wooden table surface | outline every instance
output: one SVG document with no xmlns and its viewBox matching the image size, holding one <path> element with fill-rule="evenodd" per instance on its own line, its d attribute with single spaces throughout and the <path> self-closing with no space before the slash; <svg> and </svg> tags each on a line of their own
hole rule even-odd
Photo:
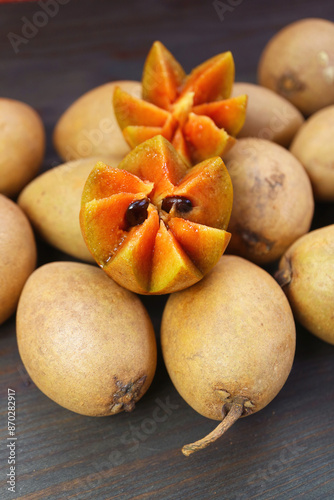
<svg viewBox="0 0 334 500">
<path fill-rule="evenodd" d="M 236 423 L 222 439 L 204 451 L 186 458 L 180 453 L 181 446 L 207 434 L 216 424 L 193 411 L 179 396 L 169 380 L 159 351 L 159 364 L 154 382 L 133 413 L 104 418 L 89 418 L 67 411 L 44 396 L 29 379 L 20 360 L 15 339 L 15 320 L 12 318 L 0 327 L 1 461 L 0 498 L 45 499 L 186 499 L 334 499 L 334 349 L 299 327 L 295 363 L 287 383 L 273 402 L 260 412 Z M 0 96 L 22 100 L 37 108 L 47 128 L 48 146 L 43 170 L 61 163 L 52 146 L 51 135 L 56 121 L 69 104 L 88 90 L 111 80 L 140 78 L 145 57 L 154 39 L 160 39 L 188 70 L 221 51 L 231 50 L 235 59 L 237 80 L 255 82 L 257 61 L 265 44 L 274 33 L 286 24 L 303 17 L 323 17 L 334 21 L 334 0 L 303 0 L 272 2 L 261 0 L 226 0 L 222 2 L 191 0 L 146 0 L 136 1 L 84 0 L 59 0 L 57 13 L 31 37 L 19 44 L 16 54 L 7 34 L 22 35 L 22 27 L 42 8 L 36 3 L 0 3 Z M 17 481 L 15 494 L 7 491 L 7 388 L 15 389 L 17 410 Z M 158 338 L 161 316 L 166 297 L 145 297 L 143 301 L 150 313 Z M 334 223 L 333 205 L 317 205 L 313 227 Z M 72 260 L 39 241 L 39 264 L 54 260 Z M 225 8 L 224 20 L 220 18 L 214 6 Z"/>
</svg>

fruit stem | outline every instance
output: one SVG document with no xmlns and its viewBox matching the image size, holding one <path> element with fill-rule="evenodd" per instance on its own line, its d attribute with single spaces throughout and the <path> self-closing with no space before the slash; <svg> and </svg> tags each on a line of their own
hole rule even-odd
<svg viewBox="0 0 334 500">
<path fill-rule="evenodd" d="M 226 415 L 216 428 L 213 431 L 203 438 L 193 443 L 183 446 L 182 452 L 186 457 L 193 453 L 202 449 L 203 449 L 223 435 L 242 415 L 244 408 L 244 398 L 236 397 L 233 401 L 231 405 L 230 409 Z M 223 416 L 224 414 L 224 407 L 223 409 Z"/>
<path fill-rule="evenodd" d="M 282 269 L 278 271 L 277 271 L 274 276 L 276 280 L 281 287 L 282 288 L 290 283 L 292 278 L 290 269 Z"/>
</svg>

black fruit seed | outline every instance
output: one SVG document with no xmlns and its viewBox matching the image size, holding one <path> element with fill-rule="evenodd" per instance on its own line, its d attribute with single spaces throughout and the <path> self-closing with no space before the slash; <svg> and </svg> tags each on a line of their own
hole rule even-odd
<svg viewBox="0 0 334 500">
<path fill-rule="evenodd" d="M 143 223 L 146 219 L 148 215 L 148 210 L 149 200 L 146 198 L 134 201 L 129 206 L 126 211 L 125 215 L 125 219 L 128 226 L 135 226 Z"/>
<path fill-rule="evenodd" d="M 175 206 L 176 211 L 179 212 L 186 213 L 192 210 L 193 206 L 192 207 L 192 203 L 188 198 L 181 196 L 171 196 L 164 198 L 161 205 L 161 209 L 166 212 L 169 213 L 173 206 Z"/>
</svg>

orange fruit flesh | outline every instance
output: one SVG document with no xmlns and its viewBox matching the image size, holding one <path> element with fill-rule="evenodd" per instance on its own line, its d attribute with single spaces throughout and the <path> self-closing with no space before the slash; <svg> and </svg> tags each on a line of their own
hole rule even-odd
<svg viewBox="0 0 334 500">
<path fill-rule="evenodd" d="M 161 108 L 144 100 L 135 97 L 122 90 L 120 87 L 116 87 L 113 97 L 113 101 L 115 110 L 119 125 L 122 129 L 130 125 L 141 125 L 151 127 L 162 127 L 170 114 Z"/>
<path fill-rule="evenodd" d="M 89 176 L 86 183 L 82 198 L 82 204 L 83 204 L 94 199 L 96 200 L 106 198 L 122 192 L 127 193 L 142 193 L 147 196 L 152 190 L 155 185 L 151 182 L 143 180 L 127 171 L 122 171 L 117 168 L 111 168 L 102 162 L 98 162 Z"/>
<path fill-rule="evenodd" d="M 172 232 L 179 243 L 191 260 L 203 275 L 210 271 L 218 261 L 221 256 L 224 252 L 230 240 L 231 234 L 226 231 L 198 224 L 184 219 L 176 218 L 172 218 L 169 223 L 169 228 Z"/>
<path fill-rule="evenodd" d="M 200 280 L 217 262 L 227 246 L 230 236 L 225 230 L 230 216 L 233 195 L 231 181 L 221 158 L 210 159 L 188 170 L 169 143 L 160 135 L 141 145 L 129 154 L 116 169 L 99 162 L 88 178 L 83 193 L 80 220 L 82 230 L 87 246 L 98 263 L 110 277 L 123 286 L 138 293 L 147 294 L 169 293 L 189 286 Z M 130 226 L 128 216 L 129 206 L 147 199 L 147 211 L 140 223 Z M 164 204 L 165 197 L 187 199 L 191 209 L 185 210 L 175 202 L 169 211 Z M 155 176 L 158 182 L 151 182 Z"/>
<path fill-rule="evenodd" d="M 235 71 L 233 58 L 231 52 L 225 52 L 211 58 L 195 68 L 188 77 L 182 90 L 182 94 L 191 91 L 195 93 L 194 105 L 202 104 L 203 103 L 228 98 L 231 93 L 234 80 Z"/>
<path fill-rule="evenodd" d="M 118 88 L 115 89 L 113 100 L 115 114 L 126 140 L 132 149 L 156 135 L 162 135 L 171 142 L 187 164 L 192 165 L 213 156 L 222 156 L 234 143 L 233 137 L 240 131 L 245 121 L 247 99 L 245 95 L 230 99 L 235 73 L 234 62 L 231 52 L 225 52 L 211 58 L 198 66 L 187 76 L 180 65 L 170 52 L 159 42 L 154 42 L 145 62 L 142 80 L 142 99 L 136 98 Z"/>
<path fill-rule="evenodd" d="M 193 112 L 198 115 L 205 115 L 213 120 L 218 128 L 224 128 L 228 134 L 235 136 L 238 134 L 244 124 L 247 104 L 247 95 L 242 95 L 237 97 L 226 99 L 222 101 L 206 103 L 193 107 Z"/>
<path fill-rule="evenodd" d="M 125 213 L 131 203 L 142 198 L 142 194 L 123 193 L 119 193 L 103 199 L 90 201 L 85 204 L 80 214 L 80 221 L 86 243 L 89 249 L 99 265 L 103 265 L 109 261 L 127 236 L 125 217 Z"/>
<path fill-rule="evenodd" d="M 233 189 L 231 180 L 227 170 L 221 158 L 217 157 L 202 162 L 189 170 L 187 174 L 174 190 L 174 195 L 187 197 L 193 202 L 194 209 L 184 217 L 195 222 L 216 228 L 226 230 L 229 222 L 232 208 Z"/>
<path fill-rule="evenodd" d="M 155 41 L 147 57 L 144 68 L 142 81 L 143 95 L 144 99 L 164 109 L 168 110 L 179 94 L 178 90 L 186 75 L 180 65 L 162 43 Z"/>
<path fill-rule="evenodd" d="M 141 293 L 146 293 L 150 291 L 151 270 L 151 266 L 156 236 L 159 229 L 159 218 L 157 210 L 151 204 L 148 209 L 148 217 L 141 225 L 133 227 L 129 232 L 128 236 L 113 258 L 104 266 L 104 270 L 117 282 L 127 288 L 133 289 L 134 283 L 137 284 L 138 289 L 134 291 Z"/>
<path fill-rule="evenodd" d="M 150 196 L 151 200 L 155 203 L 166 193 L 170 193 L 186 174 L 187 170 L 187 166 L 182 160 L 170 143 L 161 136 L 156 136 L 140 145 L 126 156 L 118 166 L 119 169 L 128 171 L 142 179 L 144 179 L 154 183 L 154 188 Z"/>
</svg>

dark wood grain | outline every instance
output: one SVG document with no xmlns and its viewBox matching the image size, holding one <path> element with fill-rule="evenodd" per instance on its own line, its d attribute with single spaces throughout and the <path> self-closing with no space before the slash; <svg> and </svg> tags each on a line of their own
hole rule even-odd
<svg viewBox="0 0 334 500">
<path fill-rule="evenodd" d="M 180 452 L 181 445 L 203 437 L 216 423 L 200 416 L 181 399 L 168 378 L 160 353 L 157 373 L 152 386 L 132 414 L 121 414 L 108 418 L 88 418 L 67 411 L 46 398 L 29 379 L 20 360 L 15 339 L 15 319 L 11 318 L 0 329 L 1 461 L 0 498 L 43 499 L 173 499 L 304 499 L 334 498 L 334 349 L 299 328 L 295 363 L 287 383 L 274 401 L 259 413 L 241 420 L 218 442 L 202 452 L 186 458 Z M 256 82 L 256 66 L 262 49 L 271 36 L 284 25 L 302 17 L 322 17 L 334 20 L 333 0 L 303 0 L 272 2 L 257 0 L 225 3 L 237 5 L 220 20 L 211 1 L 187 0 L 98 1 L 70 0 L 38 33 L 15 54 L 7 36 L 10 32 L 21 34 L 24 17 L 31 20 L 39 8 L 37 3 L 0 4 L 0 95 L 25 101 L 39 110 L 47 129 L 48 147 L 43 170 L 60 162 L 52 146 L 51 135 L 55 122 L 70 103 L 89 89 L 114 79 L 140 79 L 144 59 L 153 41 L 159 38 L 188 70 L 219 51 L 232 50 L 235 60 L 238 80 Z M 8 386 L 16 390 L 17 410 L 17 491 L 15 495 L 6 491 L 7 456 L 6 403 Z M 143 301 L 150 313 L 158 338 L 161 317 L 166 297 L 144 297 Z M 70 258 L 39 241 L 39 263 Z M 334 222 L 333 206 L 317 205 L 314 227 Z"/>
</svg>

